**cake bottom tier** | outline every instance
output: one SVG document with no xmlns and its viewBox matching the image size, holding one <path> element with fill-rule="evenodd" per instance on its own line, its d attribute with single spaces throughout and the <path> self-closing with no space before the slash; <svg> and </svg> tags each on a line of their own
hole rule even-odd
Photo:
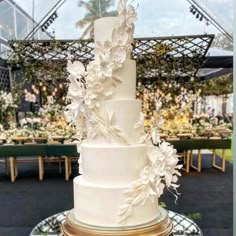
<svg viewBox="0 0 236 236">
<path fill-rule="evenodd" d="M 118 219 L 117 214 L 121 206 L 124 205 L 124 191 L 128 189 L 128 186 L 112 186 L 93 184 L 88 182 L 83 179 L 83 176 L 79 176 L 74 179 L 74 214 L 76 219 L 81 222 L 89 225 L 105 227 L 117 227 L 121 226 L 116 219 Z M 157 200 L 152 202 L 148 199 L 143 206 L 134 206 L 132 215 L 128 217 L 126 222 L 124 226 L 133 226 L 137 225 L 144 224 L 153 220 L 157 217 L 158 211 L 158 204 Z"/>
</svg>

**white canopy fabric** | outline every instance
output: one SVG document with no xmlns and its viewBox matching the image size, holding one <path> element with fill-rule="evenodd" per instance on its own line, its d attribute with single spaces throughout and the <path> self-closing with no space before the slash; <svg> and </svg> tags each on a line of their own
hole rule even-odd
<svg viewBox="0 0 236 236">
<path fill-rule="evenodd" d="M 233 51 L 226 50 L 214 47 L 210 48 L 209 49 L 207 55 L 208 56 L 233 56 Z"/>
<path fill-rule="evenodd" d="M 233 52 L 231 51 L 221 49 L 217 48 L 210 48 L 208 51 L 207 55 L 207 59 L 206 64 L 209 64 L 215 67 L 212 67 L 208 68 L 204 66 L 204 68 L 200 68 L 197 73 L 197 76 L 205 80 L 210 79 L 221 76 L 225 74 L 232 73 L 233 71 Z"/>
</svg>

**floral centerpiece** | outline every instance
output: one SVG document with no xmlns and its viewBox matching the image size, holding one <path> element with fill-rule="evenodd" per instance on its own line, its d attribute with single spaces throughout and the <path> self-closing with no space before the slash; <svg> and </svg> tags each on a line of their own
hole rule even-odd
<svg viewBox="0 0 236 236">
<path fill-rule="evenodd" d="M 11 93 L 9 92 L 4 91 L 0 90 L 0 124 L 4 125 L 3 126 L 7 125 L 8 121 L 7 120 L 9 117 L 14 115 L 15 109 L 17 106 L 16 102 L 15 102 Z"/>
</svg>

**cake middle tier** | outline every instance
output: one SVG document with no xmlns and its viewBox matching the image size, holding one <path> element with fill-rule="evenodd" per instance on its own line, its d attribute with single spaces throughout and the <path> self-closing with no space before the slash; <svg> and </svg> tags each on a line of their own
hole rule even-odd
<svg viewBox="0 0 236 236">
<path fill-rule="evenodd" d="M 141 100 L 107 100 L 101 102 L 99 107 L 87 120 L 87 142 L 90 144 L 94 144 L 105 145 L 109 144 L 120 145 L 127 145 L 138 144 L 144 132 L 144 125 L 142 124 L 141 113 Z"/>
<path fill-rule="evenodd" d="M 102 147 L 97 145 L 81 144 L 81 153 L 80 157 L 82 160 L 81 165 L 83 172 L 83 178 L 87 181 L 89 181 L 95 184 L 127 184 L 138 179 L 141 171 L 147 164 L 148 161 L 147 156 L 147 145 L 143 144 L 127 146 L 110 146 Z"/>
<path fill-rule="evenodd" d="M 113 94 L 110 96 L 109 100 L 134 100 L 136 97 L 136 61 L 128 59 L 126 60 L 125 60 L 121 68 L 117 69 L 119 70 L 114 71 L 113 78 L 118 80 L 115 87 Z"/>
</svg>

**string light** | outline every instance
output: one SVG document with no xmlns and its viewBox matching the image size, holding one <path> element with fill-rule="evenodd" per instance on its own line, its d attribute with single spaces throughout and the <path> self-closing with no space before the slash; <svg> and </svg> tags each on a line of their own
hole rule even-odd
<svg viewBox="0 0 236 236">
<path fill-rule="evenodd" d="M 57 12 L 54 12 L 46 21 L 41 27 L 41 29 L 43 32 L 47 30 L 49 26 L 53 23 L 56 18 L 58 17 Z"/>
<path fill-rule="evenodd" d="M 192 4 L 190 7 L 190 12 L 194 15 L 195 15 L 196 18 L 200 21 L 201 21 L 205 20 L 207 27 L 210 23 L 209 24 L 209 19 L 194 6 Z"/>
</svg>

